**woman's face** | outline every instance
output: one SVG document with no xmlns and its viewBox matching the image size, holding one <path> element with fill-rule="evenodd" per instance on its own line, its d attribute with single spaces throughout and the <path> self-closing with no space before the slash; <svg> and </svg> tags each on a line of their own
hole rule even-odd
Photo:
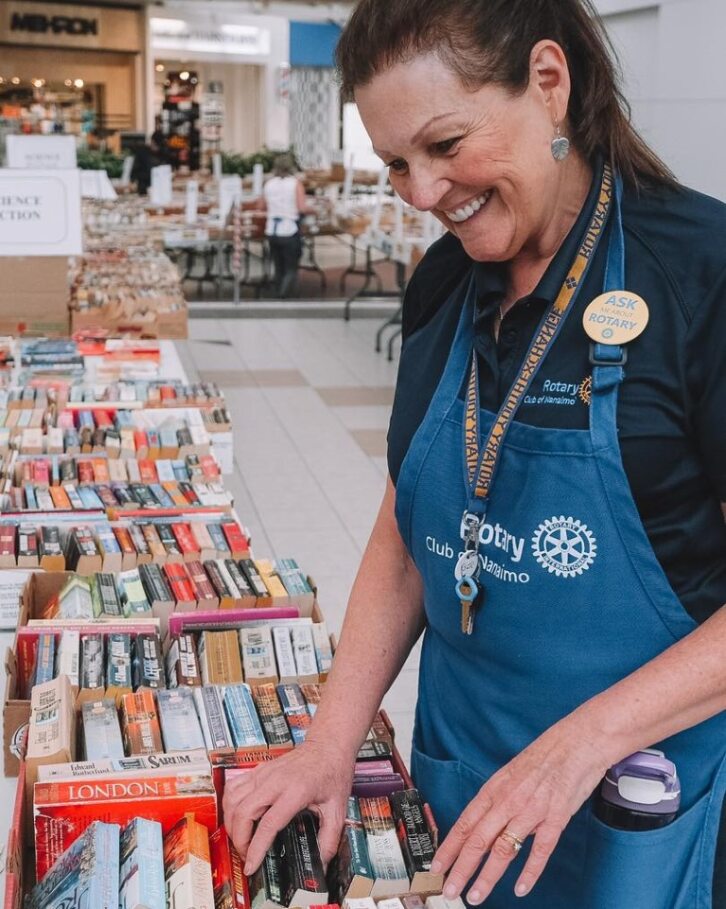
<svg viewBox="0 0 726 909">
<path fill-rule="evenodd" d="M 526 92 L 515 96 L 502 87 L 491 84 L 471 91 L 433 52 L 396 64 L 376 75 L 370 83 L 356 90 L 355 98 L 375 151 L 390 169 L 391 184 L 405 201 L 421 211 L 430 211 L 460 240 L 469 257 L 481 261 L 507 261 L 530 247 L 534 250 L 545 242 L 562 186 L 563 164 L 553 160 L 551 149 L 557 105 L 562 106 L 562 74 L 546 70 L 544 79 L 532 78 Z"/>
</svg>

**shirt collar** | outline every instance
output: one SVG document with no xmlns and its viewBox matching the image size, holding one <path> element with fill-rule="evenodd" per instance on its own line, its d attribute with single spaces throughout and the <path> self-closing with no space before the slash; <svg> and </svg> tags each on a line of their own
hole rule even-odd
<svg viewBox="0 0 726 909">
<path fill-rule="evenodd" d="M 585 202 L 574 224 L 533 292 L 527 299 L 536 299 L 549 303 L 554 301 L 567 275 L 568 270 L 575 256 L 584 232 L 594 210 L 600 192 L 604 162 L 599 155 L 593 166 L 593 180 Z M 507 268 L 506 263 L 496 262 L 474 262 L 474 277 L 477 293 L 477 306 L 481 315 L 493 312 L 500 303 L 506 292 Z"/>
</svg>

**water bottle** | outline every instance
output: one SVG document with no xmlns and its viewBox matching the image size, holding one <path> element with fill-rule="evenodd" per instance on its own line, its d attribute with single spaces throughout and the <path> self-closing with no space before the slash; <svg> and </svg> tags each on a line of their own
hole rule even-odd
<svg viewBox="0 0 726 909">
<path fill-rule="evenodd" d="M 594 800 L 594 814 L 606 825 L 620 830 L 639 831 L 656 829 L 670 824 L 676 817 L 680 806 L 681 788 L 674 763 L 666 758 L 664 752 L 653 749 L 645 749 L 627 757 L 610 768 L 603 780 Z"/>
</svg>

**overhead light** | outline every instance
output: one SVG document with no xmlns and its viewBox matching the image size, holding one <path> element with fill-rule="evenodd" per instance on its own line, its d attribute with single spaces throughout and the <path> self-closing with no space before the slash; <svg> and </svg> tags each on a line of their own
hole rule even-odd
<svg viewBox="0 0 726 909">
<path fill-rule="evenodd" d="M 64 85 L 69 88 L 72 87 L 73 83 L 71 79 L 67 79 L 65 80 L 64 81 Z"/>
<path fill-rule="evenodd" d="M 4 77 L 0 76 L 0 84 L 4 84 L 5 80 Z"/>
<path fill-rule="evenodd" d="M 187 70 L 180 72 L 179 77 L 181 81 L 186 81 L 190 78 L 190 74 Z"/>
<path fill-rule="evenodd" d="M 78 78 L 73 81 L 74 88 L 80 89 L 84 87 L 84 80 L 80 78 Z"/>
<path fill-rule="evenodd" d="M 13 77 L 12 77 L 11 81 L 13 85 L 19 85 L 21 81 L 19 77 L 15 76 Z"/>
<path fill-rule="evenodd" d="M 156 72 L 160 73 L 164 71 L 165 67 L 163 63 L 157 63 L 155 67 Z"/>
<path fill-rule="evenodd" d="M 40 88 L 44 86 L 45 82 L 45 80 L 41 79 L 33 79 L 32 81 L 32 85 L 36 88 Z"/>
</svg>

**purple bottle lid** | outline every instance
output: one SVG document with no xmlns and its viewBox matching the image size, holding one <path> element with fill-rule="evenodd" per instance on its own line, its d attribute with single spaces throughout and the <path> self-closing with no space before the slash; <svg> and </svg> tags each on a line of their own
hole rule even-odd
<svg viewBox="0 0 726 909">
<path fill-rule="evenodd" d="M 601 796 L 605 802 L 631 810 L 655 814 L 675 814 L 680 806 L 681 788 L 674 763 L 666 758 L 663 752 L 653 749 L 645 749 L 629 756 L 611 767 L 604 778 L 601 788 Z"/>
</svg>

